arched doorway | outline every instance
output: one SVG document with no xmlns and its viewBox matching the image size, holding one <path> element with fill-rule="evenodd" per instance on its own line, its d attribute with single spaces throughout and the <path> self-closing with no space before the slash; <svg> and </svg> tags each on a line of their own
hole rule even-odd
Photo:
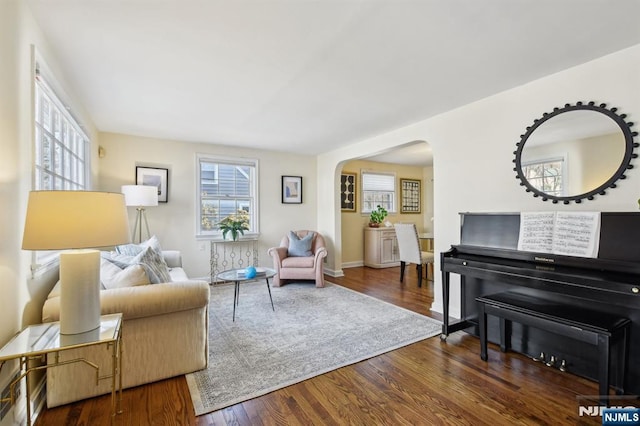
<svg viewBox="0 0 640 426">
<path fill-rule="evenodd" d="M 412 222 L 416 224 L 420 232 L 433 233 L 433 157 L 430 145 L 424 141 L 413 141 L 385 151 L 347 160 L 341 163 L 340 178 L 340 218 L 342 262 L 339 269 L 365 265 L 364 228 L 368 226 L 369 216 L 367 207 L 372 205 L 372 201 L 363 199 L 371 194 L 363 194 L 362 182 L 363 172 L 369 176 L 382 175 L 392 176 L 394 181 L 395 201 L 387 219 L 390 223 L 401 222 Z M 402 181 L 418 182 L 420 187 L 420 198 L 418 212 L 415 208 L 404 210 L 401 205 L 402 201 Z M 353 188 L 345 188 L 345 183 L 353 185 Z M 354 195 L 356 199 L 350 200 L 347 196 Z"/>
</svg>

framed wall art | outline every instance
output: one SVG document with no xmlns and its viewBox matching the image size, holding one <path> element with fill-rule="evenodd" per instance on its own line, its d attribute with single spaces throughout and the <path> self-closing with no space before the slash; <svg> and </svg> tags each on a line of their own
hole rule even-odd
<svg viewBox="0 0 640 426">
<path fill-rule="evenodd" d="M 168 203 L 168 169 L 164 168 L 159 168 L 136 166 L 136 185 L 144 185 L 157 187 L 158 195 L 158 202 L 164 203 Z"/>
<path fill-rule="evenodd" d="M 355 212 L 356 210 L 356 197 L 357 187 L 356 180 L 357 176 L 353 173 L 341 173 L 340 192 L 340 196 L 341 210 Z"/>
<path fill-rule="evenodd" d="M 421 213 L 421 181 L 413 179 L 400 179 L 401 189 L 401 213 Z"/>
<path fill-rule="evenodd" d="M 281 180 L 282 188 L 282 203 L 287 204 L 302 204 L 302 176 L 282 176 Z"/>
</svg>

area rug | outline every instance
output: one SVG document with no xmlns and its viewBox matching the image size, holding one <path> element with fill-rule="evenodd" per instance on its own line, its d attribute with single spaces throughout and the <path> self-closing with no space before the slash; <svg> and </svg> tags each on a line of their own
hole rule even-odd
<svg viewBox="0 0 640 426">
<path fill-rule="evenodd" d="M 196 415 L 200 415 L 227 407 L 313 377 L 381 354 L 436 335 L 441 333 L 441 322 L 328 282 L 324 288 L 315 288 L 313 284 L 295 283 L 271 289 L 275 311 L 272 310 L 266 285 L 264 281 L 241 284 L 235 322 L 232 321 L 234 285 L 212 286 L 209 316 L 209 365 L 207 369 L 186 376 Z"/>
</svg>

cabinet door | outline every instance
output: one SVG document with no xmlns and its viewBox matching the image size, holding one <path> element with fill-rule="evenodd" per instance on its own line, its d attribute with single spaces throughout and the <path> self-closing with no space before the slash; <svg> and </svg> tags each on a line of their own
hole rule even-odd
<svg viewBox="0 0 640 426">
<path fill-rule="evenodd" d="M 381 263 L 390 263 L 396 261 L 396 244 L 397 246 L 396 240 L 395 233 L 391 233 L 385 232 L 381 238 Z"/>
</svg>

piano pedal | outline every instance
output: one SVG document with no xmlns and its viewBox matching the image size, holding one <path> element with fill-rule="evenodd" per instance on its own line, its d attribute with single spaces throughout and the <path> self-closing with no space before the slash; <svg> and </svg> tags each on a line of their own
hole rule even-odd
<svg viewBox="0 0 640 426">
<path fill-rule="evenodd" d="M 566 372 L 567 370 L 566 360 L 563 359 L 561 362 L 560 367 L 559 365 L 559 370 L 563 372 Z"/>
<path fill-rule="evenodd" d="M 548 362 L 546 362 L 546 365 L 550 367 L 555 367 L 556 361 L 556 359 L 554 355 L 551 355 L 551 356 Z"/>
<path fill-rule="evenodd" d="M 533 361 L 537 362 L 541 362 L 546 363 L 546 357 L 544 352 L 541 352 L 539 356 L 535 357 L 532 358 Z"/>
</svg>

